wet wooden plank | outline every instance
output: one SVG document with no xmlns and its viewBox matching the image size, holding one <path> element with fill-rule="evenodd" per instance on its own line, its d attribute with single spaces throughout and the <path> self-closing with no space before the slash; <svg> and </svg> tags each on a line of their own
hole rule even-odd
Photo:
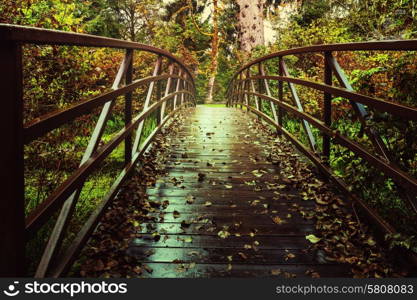
<svg viewBox="0 0 417 300">
<path fill-rule="evenodd" d="M 143 234 L 141 238 L 133 239 L 131 247 L 148 247 L 152 246 L 156 247 L 172 247 L 195 248 L 225 248 L 234 249 L 237 251 L 256 248 L 261 249 L 300 249 L 298 250 L 307 249 L 310 245 L 304 236 L 255 236 L 236 236 L 232 233 L 228 238 L 220 238 L 217 236 L 206 236 L 200 235 L 196 236 L 186 235 L 165 235 L 163 234 L 156 237 L 152 234 Z"/>
<path fill-rule="evenodd" d="M 206 201 L 210 201 L 215 205 L 246 205 L 256 200 L 260 200 L 259 205 L 266 203 L 272 207 L 275 205 L 281 206 L 285 206 L 290 205 L 296 207 L 311 207 L 315 205 L 315 203 L 311 201 L 303 201 L 300 199 L 300 195 L 294 194 L 289 194 L 277 196 L 276 194 L 270 195 L 261 194 L 259 193 L 254 195 L 252 194 L 239 195 L 239 198 L 233 197 L 233 195 L 228 195 L 231 197 L 219 197 L 215 194 L 205 194 L 197 195 L 195 191 L 190 191 L 184 196 L 173 196 L 175 195 L 161 196 L 149 195 L 148 198 L 153 201 L 157 201 L 161 203 L 168 200 L 170 204 L 182 204 L 187 201 L 187 197 L 192 196 L 193 204 L 205 204 Z"/>
<path fill-rule="evenodd" d="M 144 271 L 140 277 L 147 278 L 220 278 L 226 277 L 229 278 L 251 278 L 255 277 L 266 278 L 277 278 L 310 277 L 312 272 L 319 274 L 320 277 L 351 277 L 350 268 L 344 265 L 319 265 L 315 264 L 307 265 L 255 265 L 211 264 L 198 264 L 168 263 L 145 263 L 149 267 L 151 272 Z"/>
<path fill-rule="evenodd" d="M 269 213 L 263 212 L 266 210 L 254 210 L 246 209 L 248 210 L 234 211 L 230 211 L 226 212 L 217 210 L 208 211 L 206 210 L 202 210 L 197 213 L 195 211 L 183 212 L 176 211 L 172 212 L 153 213 L 147 214 L 150 216 L 154 216 L 166 222 L 179 222 L 202 223 L 206 220 L 218 224 L 230 224 L 239 223 L 244 221 L 250 224 L 271 224 L 277 227 L 286 224 L 313 224 L 312 220 L 306 220 L 296 214 L 286 211 L 273 210 Z M 279 225 L 274 223 L 273 218 L 277 216 L 280 217 L 282 224 Z"/>
<path fill-rule="evenodd" d="M 298 211 L 299 208 L 295 208 L 287 203 L 280 203 L 282 202 L 267 204 L 262 204 L 262 202 L 253 202 L 257 200 L 248 200 L 246 203 L 238 202 L 238 204 L 212 204 L 212 202 L 208 201 L 204 203 L 196 204 L 186 204 L 183 198 L 182 203 L 171 202 L 167 208 L 162 211 L 164 213 L 172 213 L 176 211 L 187 214 L 195 213 L 197 211 L 204 214 L 211 214 L 215 215 L 220 214 L 225 214 L 229 215 L 234 213 L 242 216 L 249 213 L 257 215 L 268 214 L 268 212 L 286 218 L 292 218 L 293 223 L 294 221 L 301 222 L 306 221 L 301 216 Z"/>
<path fill-rule="evenodd" d="M 179 277 L 272 277 L 312 276 L 305 271 L 322 273 L 323 277 L 339 277 L 349 276 L 349 268 L 342 265 L 335 265 L 325 260 L 323 254 L 310 250 L 311 243 L 306 239 L 306 235 L 315 233 L 315 225 L 312 220 L 304 218 L 301 213 L 315 207 L 314 201 L 304 201 L 303 196 L 287 178 L 281 178 L 279 165 L 269 162 L 267 141 L 251 127 L 252 119 L 246 114 L 234 109 L 223 108 L 198 107 L 175 136 L 170 137 L 171 149 L 164 162 L 166 175 L 158 179 L 156 185 L 147 187 L 147 196 L 156 208 L 150 209 L 146 223 L 138 224 L 137 231 L 139 236 L 131 242 L 126 254 L 136 258 L 139 264 L 146 264 L 153 272 L 143 271 L 142 277 L 174 278 Z"/>
<path fill-rule="evenodd" d="M 311 251 L 307 251 L 296 249 L 292 250 L 276 249 L 260 249 L 256 251 L 244 249 L 238 252 L 234 249 L 224 248 L 182 248 L 140 247 L 131 247 L 127 250 L 127 254 L 136 258 L 140 262 L 145 263 L 149 262 L 168 263 L 174 262 L 193 263 L 230 264 L 228 263 L 237 264 L 257 264 L 274 265 L 278 264 L 282 265 L 301 264 L 329 264 L 330 262 L 325 261 L 320 254 Z"/>
<path fill-rule="evenodd" d="M 148 234 L 157 233 L 165 235 L 179 235 L 183 234 L 190 235 L 207 235 L 218 236 L 219 229 L 211 224 L 191 224 L 185 228 L 181 223 L 175 222 L 164 222 L 162 223 L 143 223 L 138 230 L 139 233 L 144 234 Z M 242 236 L 251 236 L 252 234 L 256 234 L 256 236 L 299 236 L 304 237 L 309 234 L 314 233 L 315 229 L 309 224 L 302 224 L 295 226 L 292 224 L 284 224 L 277 227 L 271 227 L 270 225 L 260 224 L 252 225 L 254 224 L 242 224 L 239 228 L 239 234 Z"/>
</svg>

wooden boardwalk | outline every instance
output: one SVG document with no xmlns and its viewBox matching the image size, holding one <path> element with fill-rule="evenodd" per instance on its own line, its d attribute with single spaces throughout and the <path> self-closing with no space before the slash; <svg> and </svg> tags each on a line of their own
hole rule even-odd
<svg viewBox="0 0 417 300">
<path fill-rule="evenodd" d="M 298 211 L 301 208 L 315 206 L 314 202 L 301 200 L 297 190 L 286 188 L 278 166 L 267 160 L 268 153 L 268 139 L 253 128 L 253 118 L 238 109 L 216 107 L 198 106 L 175 136 L 171 137 L 171 150 L 166 164 L 167 176 L 159 179 L 156 186 L 147 189 L 150 200 L 166 201 L 166 208 L 156 214 L 158 222 L 154 223 L 142 224 L 141 238 L 135 239 L 127 251 L 129 255 L 133 256 L 154 270 L 143 275 L 157 278 L 174 277 L 260 277 L 272 276 L 295 277 L 309 276 L 316 272 L 322 277 L 335 277 L 348 276 L 348 268 L 342 265 L 328 263 L 317 253 L 308 249 L 311 244 L 304 236 L 315 232 L 314 221 L 302 218 Z M 268 184 L 276 188 L 267 189 Z"/>
</svg>

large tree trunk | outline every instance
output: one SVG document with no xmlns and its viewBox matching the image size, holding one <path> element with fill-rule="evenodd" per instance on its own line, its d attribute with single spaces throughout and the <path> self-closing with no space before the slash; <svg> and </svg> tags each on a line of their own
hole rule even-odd
<svg viewBox="0 0 417 300">
<path fill-rule="evenodd" d="M 265 0 L 236 0 L 239 7 L 239 31 L 240 49 L 246 53 L 250 53 L 254 47 L 265 44 L 264 36 L 264 18 L 263 13 Z"/>
<path fill-rule="evenodd" d="M 219 39 L 218 13 L 219 8 L 218 7 L 218 0 L 213 0 L 213 31 L 211 51 L 211 64 L 209 72 L 208 92 L 206 100 L 206 103 L 213 103 L 213 95 L 215 82 L 215 78 L 217 74 L 218 65 Z"/>
</svg>

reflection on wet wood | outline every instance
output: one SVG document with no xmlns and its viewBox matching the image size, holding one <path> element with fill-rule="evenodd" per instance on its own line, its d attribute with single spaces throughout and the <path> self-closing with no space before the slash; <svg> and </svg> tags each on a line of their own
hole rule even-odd
<svg viewBox="0 0 417 300">
<path fill-rule="evenodd" d="M 223 108 L 197 107 L 193 116 L 188 119 L 176 136 L 171 138 L 172 148 L 166 163 L 167 176 L 159 179 L 155 185 L 147 189 L 148 199 L 161 202 L 168 201 L 169 205 L 157 213 L 149 214 L 154 217 L 153 222 L 142 224 L 139 229 L 139 238 L 132 241 L 126 253 L 146 265 L 151 272 L 144 272 L 141 276 L 158 278 L 195 277 L 268 277 L 272 276 L 293 277 L 311 276 L 315 273 L 322 277 L 338 277 L 349 276 L 349 267 L 327 261 L 322 253 L 311 250 L 305 236 L 315 232 L 314 222 L 301 216 L 299 211 L 315 205 L 312 201 L 304 201 L 298 190 L 285 186 L 285 178 L 281 178 L 279 165 L 268 161 L 267 141 L 249 126 L 253 120 L 241 111 Z"/>
</svg>

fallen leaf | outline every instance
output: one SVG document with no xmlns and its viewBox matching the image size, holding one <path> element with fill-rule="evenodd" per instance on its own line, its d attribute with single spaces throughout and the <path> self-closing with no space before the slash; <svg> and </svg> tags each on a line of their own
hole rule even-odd
<svg viewBox="0 0 417 300">
<path fill-rule="evenodd" d="M 309 234 L 311 235 L 307 235 L 306 238 L 309 241 L 314 244 L 319 242 L 322 239 L 317 237 L 313 234 Z"/>
<path fill-rule="evenodd" d="M 293 253 L 289 253 L 284 256 L 285 257 L 285 261 L 289 261 L 287 260 L 292 259 L 296 257 Z"/>
<path fill-rule="evenodd" d="M 374 246 L 376 243 L 372 238 L 368 238 L 366 242 L 369 246 Z"/>
<path fill-rule="evenodd" d="M 186 197 L 186 203 L 189 204 L 193 204 L 195 200 L 193 196 L 189 195 Z"/>
<path fill-rule="evenodd" d="M 252 173 L 253 175 L 259 178 L 260 177 L 261 177 L 266 173 L 268 172 L 261 170 L 253 170 Z"/>
<path fill-rule="evenodd" d="M 218 236 L 223 239 L 225 239 L 230 236 L 230 233 L 226 230 L 222 230 L 218 232 Z"/>
<path fill-rule="evenodd" d="M 202 173 L 198 173 L 198 181 L 200 182 L 204 181 L 204 180 L 206 176 L 206 174 Z"/>
<path fill-rule="evenodd" d="M 280 216 L 276 216 L 272 218 L 273 222 L 279 225 L 280 225 L 284 223 L 286 222 L 279 217 Z"/>
<path fill-rule="evenodd" d="M 184 242 L 188 243 L 192 243 L 193 240 L 192 237 L 188 237 L 184 239 Z"/>
<path fill-rule="evenodd" d="M 191 223 L 190 221 L 183 220 L 181 223 L 181 227 L 184 228 L 186 228 L 190 227 Z"/>
<path fill-rule="evenodd" d="M 275 269 L 271 270 L 271 275 L 272 275 L 276 276 L 281 274 L 282 273 L 281 269 Z"/>
<path fill-rule="evenodd" d="M 134 228 L 135 227 L 139 227 L 140 225 L 140 223 L 138 221 L 134 220 L 133 223 Z"/>
</svg>

